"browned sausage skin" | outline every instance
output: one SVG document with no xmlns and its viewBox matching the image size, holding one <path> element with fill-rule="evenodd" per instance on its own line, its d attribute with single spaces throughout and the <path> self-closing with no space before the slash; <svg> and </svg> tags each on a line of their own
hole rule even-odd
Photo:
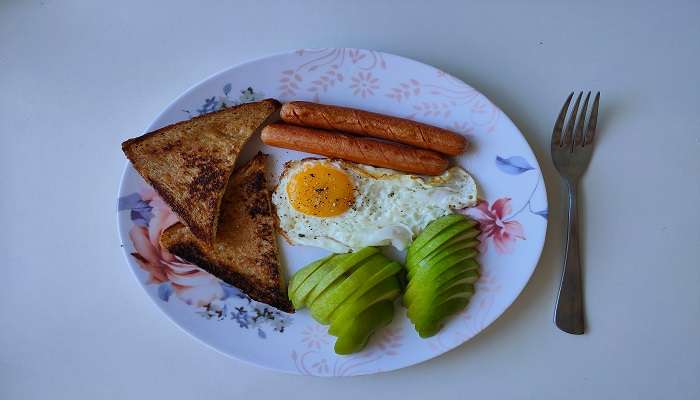
<svg viewBox="0 0 700 400">
<path fill-rule="evenodd" d="M 424 175 L 438 175 L 444 172 L 448 165 L 448 161 L 441 155 L 432 151 L 396 144 L 383 142 L 363 137 L 357 137 L 340 133 L 285 124 L 270 124 L 263 129 L 261 135 L 262 141 L 268 145 L 317 154 L 375 166 L 389 168 L 401 171 Z"/>
<path fill-rule="evenodd" d="M 300 101 L 285 103 L 281 110 L 280 115 L 283 121 L 295 125 L 342 131 L 364 136 L 369 136 L 402 143 L 425 149 L 436 151 L 448 155 L 457 155 L 463 153 L 468 144 L 464 137 L 448 130 L 409 120 L 346 107 L 320 104 Z"/>
</svg>

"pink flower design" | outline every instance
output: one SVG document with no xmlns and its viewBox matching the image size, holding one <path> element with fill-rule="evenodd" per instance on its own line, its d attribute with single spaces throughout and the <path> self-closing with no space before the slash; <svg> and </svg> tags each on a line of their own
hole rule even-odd
<svg viewBox="0 0 700 400">
<path fill-rule="evenodd" d="M 391 89 L 391 91 L 386 96 L 400 103 L 403 100 L 408 100 L 412 96 L 416 96 L 420 94 L 420 82 L 414 79 L 410 79 L 409 81 L 403 82 Z"/>
<path fill-rule="evenodd" d="M 467 122 L 460 122 L 454 121 L 450 127 L 452 131 L 457 132 L 465 134 L 473 134 L 473 129 L 471 125 Z"/>
<path fill-rule="evenodd" d="M 352 63 L 355 64 L 364 58 L 365 58 L 365 54 L 364 54 L 358 49 L 348 49 L 348 55 Z"/>
<path fill-rule="evenodd" d="M 401 347 L 402 343 L 403 336 L 400 329 L 392 328 L 386 328 L 381 331 L 381 335 L 379 339 L 376 344 L 380 351 L 387 355 L 392 356 L 398 354 L 398 349 Z"/>
<path fill-rule="evenodd" d="M 323 346 L 328 345 L 328 337 L 327 333 L 324 328 L 320 325 L 316 324 L 312 324 L 305 327 L 302 332 L 302 342 L 306 344 L 309 349 L 314 348 L 318 350 Z"/>
<path fill-rule="evenodd" d="M 498 108 L 482 96 L 478 96 L 471 106 L 472 116 L 471 120 L 474 125 L 485 127 L 487 132 L 493 132 L 498 121 L 500 112 Z"/>
<path fill-rule="evenodd" d="M 349 88 L 354 89 L 353 95 L 361 95 L 362 98 L 366 98 L 368 95 L 372 96 L 374 95 L 374 91 L 379 89 L 378 83 L 379 79 L 372 76 L 371 72 L 364 73 L 360 72 L 352 78 L 352 83 Z"/>
<path fill-rule="evenodd" d="M 510 202 L 511 198 L 498 198 L 489 209 L 489 202 L 480 199 L 476 207 L 468 209 L 467 213 L 474 218 L 480 223 L 481 234 L 480 239 L 483 252 L 486 248 L 488 239 L 492 239 L 497 252 L 503 254 L 511 253 L 514 249 L 515 241 L 518 239 L 524 240 L 525 238 L 522 225 L 518 221 L 506 219 L 506 216 L 510 214 L 511 210 Z"/>
<path fill-rule="evenodd" d="M 334 86 L 336 82 L 341 82 L 344 80 L 344 76 L 338 71 L 339 65 L 334 65 L 327 69 L 325 73 L 321 75 L 318 79 L 311 81 L 311 85 L 308 89 L 308 91 L 313 92 L 326 92 L 329 88 Z"/>
<path fill-rule="evenodd" d="M 316 362 L 311 365 L 311 368 L 315 369 L 318 374 L 321 375 L 326 375 L 329 373 L 329 369 L 328 364 L 325 358 L 322 359 Z"/>
<path fill-rule="evenodd" d="M 132 254 L 141 268 L 149 274 L 148 283 L 157 284 L 170 282 L 176 296 L 189 305 L 204 306 L 215 300 L 224 298 L 225 294 L 219 280 L 212 275 L 176 257 L 160 246 L 159 240 L 162 233 L 165 229 L 178 221 L 177 216 L 173 213 L 168 205 L 149 187 L 140 193 L 142 200 L 149 203 L 152 208 L 152 217 L 147 227 L 135 226 L 130 230 L 129 235 L 135 249 Z"/>
<path fill-rule="evenodd" d="M 296 93 L 300 88 L 299 84 L 300 85 L 303 80 L 302 76 L 297 73 L 293 70 L 284 70 L 279 80 L 279 85 L 278 89 L 280 92 L 280 97 L 286 98 L 287 97 L 294 97 Z"/>
<path fill-rule="evenodd" d="M 446 119 L 451 115 L 456 103 L 453 99 L 448 101 L 434 101 L 430 102 L 426 101 L 413 105 L 414 113 L 410 114 L 407 118 L 414 119 L 418 114 L 427 117 L 439 117 Z"/>
<path fill-rule="evenodd" d="M 494 278 L 493 272 L 488 270 L 489 269 L 482 268 L 480 277 L 476 283 L 477 290 L 483 293 L 493 293 L 501 291 L 502 286 L 501 282 Z"/>
</svg>

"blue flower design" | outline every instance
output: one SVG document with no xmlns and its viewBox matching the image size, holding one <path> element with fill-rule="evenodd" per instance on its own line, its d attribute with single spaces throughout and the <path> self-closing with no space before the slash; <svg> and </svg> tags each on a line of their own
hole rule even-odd
<svg viewBox="0 0 700 400">
<path fill-rule="evenodd" d="M 545 219 L 549 218 L 548 217 L 548 210 L 546 209 L 542 209 L 544 210 L 537 211 L 533 211 L 531 212 L 542 217 Z"/>
<path fill-rule="evenodd" d="M 534 169 L 522 156 L 514 156 L 506 158 L 497 155 L 495 162 L 498 169 L 507 174 L 512 175 L 519 175 Z M 547 219 L 548 215 L 547 209 L 537 211 L 533 211 L 531 202 L 536 190 L 539 185 L 539 177 L 526 203 L 517 211 L 505 219 L 510 220 L 519 214 L 527 208 L 532 214 L 535 214 Z"/>
<path fill-rule="evenodd" d="M 168 301 L 173 291 L 173 290 L 172 286 L 170 282 L 164 282 L 158 286 L 157 293 L 158 297 L 162 300 L 166 302 Z"/>
<path fill-rule="evenodd" d="M 271 327 L 273 331 L 280 333 L 284 332 L 287 326 L 291 324 L 292 318 L 288 315 L 275 309 L 254 302 L 248 297 L 242 294 L 238 294 L 237 297 L 247 300 L 247 304 L 236 306 L 229 310 L 228 304 L 219 302 L 210 304 L 201 309 L 198 314 L 207 319 L 224 320 L 228 319 L 236 322 L 239 328 L 250 330 L 255 330 L 259 338 L 263 339 L 267 339 L 267 333 L 263 328 L 265 325 Z"/>
<path fill-rule="evenodd" d="M 195 109 L 194 113 L 189 110 L 182 110 L 192 117 L 223 109 L 228 107 L 250 102 L 258 101 L 265 97 L 264 93 L 255 91 L 252 87 L 248 87 L 239 91 L 240 95 L 236 98 L 232 97 L 232 83 L 227 83 L 222 87 L 223 96 L 219 95 L 215 95 L 211 97 L 206 98 L 203 103 L 199 108 Z"/>
<path fill-rule="evenodd" d="M 221 286 L 224 292 L 224 296 L 221 300 L 233 297 L 243 298 L 247 298 L 239 289 L 226 283 L 222 281 Z"/>
<path fill-rule="evenodd" d="M 206 98 L 204 103 L 200 108 L 196 110 L 199 115 L 200 115 L 215 111 L 219 106 L 219 102 L 214 95 L 210 98 Z"/>
<path fill-rule="evenodd" d="M 153 216 L 152 211 L 153 208 L 146 202 L 142 199 L 138 193 L 133 193 L 129 195 L 118 198 L 118 211 L 130 210 L 130 217 L 131 221 L 138 226 L 147 227 L 150 221 Z"/>
<path fill-rule="evenodd" d="M 517 175 L 534 169 L 525 159 L 519 156 L 515 156 L 507 158 L 503 158 L 497 155 L 496 160 L 496 165 L 501 171 L 511 175 Z"/>
<path fill-rule="evenodd" d="M 236 307 L 231 314 L 231 318 L 237 322 L 241 328 L 249 329 L 249 321 L 250 323 L 248 311 L 243 307 Z"/>
</svg>

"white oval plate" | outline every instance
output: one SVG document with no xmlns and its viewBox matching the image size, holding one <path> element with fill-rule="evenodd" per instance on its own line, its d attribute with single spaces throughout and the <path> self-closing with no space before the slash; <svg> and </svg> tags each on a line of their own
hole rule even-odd
<svg viewBox="0 0 700 400">
<path fill-rule="evenodd" d="M 129 264 L 139 282 L 161 310 L 179 326 L 196 338 L 229 356 L 268 368 L 293 373 L 324 376 L 360 375 L 398 369 L 433 358 L 467 341 L 499 317 L 521 292 L 536 267 L 545 240 L 547 209 L 545 188 L 537 160 L 521 133 L 508 118 L 484 96 L 463 82 L 431 66 L 398 56 L 362 49 L 335 48 L 293 51 L 245 63 L 216 74 L 190 89 L 177 99 L 153 122 L 148 131 L 226 106 L 271 97 L 281 100 L 305 100 L 349 106 L 412 119 L 457 131 L 467 136 L 473 148 L 454 161 L 468 170 L 479 183 L 482 202 L 468 213 L 479 220 L 484 233 L 481 260 L 484 276 L 478 281 L 476 293 L 467 309 L 452 319 L 438 335 L 428 339 L 420 339 L 400 306 L 391 326 L 376 333 L 364 351 L 350 356 L 338 356 L 333 351 L 334 338 L 304 310 L 287 314 L 249 300 L 237 290 L 191 265 L 180 263 L 158 246 L 158 238 L 163 229 L 177 219 L 128 163 L 123 176 L 119 192 L 118 221 L 122 244 Z M 258 149 L 272 155 L 271 182 L 275 182 L 285 161 L 304 157 L 308 154 L 267 147 L 256 137 L 246 148 L 239 162 L 247 161 Z M 292 247 L 280 240 L 282 259 L 289 275 L 326 252 L 308 247 Z"/>
</svg>

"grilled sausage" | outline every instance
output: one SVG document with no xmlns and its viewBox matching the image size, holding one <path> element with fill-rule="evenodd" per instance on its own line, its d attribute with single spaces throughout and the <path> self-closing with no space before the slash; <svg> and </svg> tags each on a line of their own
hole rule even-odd
<svg viewBox="0 0 700 400">
<path fill-rule="evenodd" d="M 448 165 L 448 161 L 441 155 L 431 151 L 398 144 L 383 142 L 368 138 L 360 137 L 334 132 L 285 124 L 272 124 L 263 128 L 261 135 L 262 141 L 268 145 L 317 154 L 375 166 L 389 168 L 401 171 L 424 175 L 438 175 L 444 172 Z"/>
<path fill-rule="evenodd" d="M 369 136 L 402 143 L 425 149 L 433 150 L 448 155 L 457 155 L 463 153 L 468 144 L 463 136 L 450 131 L 410 120 L 344 107 L 299 101 L 283 104 L 280 115 L 283 121 L 295 125 L 347 132 L 363 136 Z"/>
</svg>

